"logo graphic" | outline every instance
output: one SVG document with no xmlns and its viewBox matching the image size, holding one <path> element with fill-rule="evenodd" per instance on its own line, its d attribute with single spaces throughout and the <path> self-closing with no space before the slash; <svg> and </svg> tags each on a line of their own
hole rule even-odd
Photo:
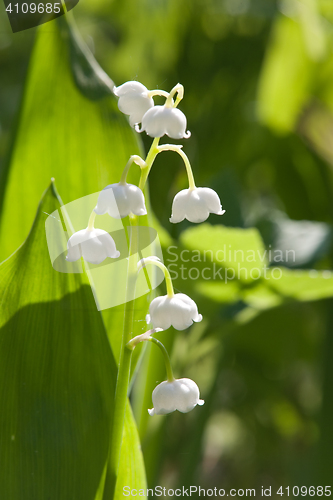
<svg viewBox="0 0 333 500">
<path fill-rule="evenodd" d="M 98 227 L 108 232 L 115 241 L 116 247 L 120 254 L 116 259 L 107 258 L 100 264 L 91 264 L 81 259 L 71 263 L 66 258 L 68 253 L 67 244 L 69 238 L 73 233 L 86 227 L 91 211 L 96 205 L 99 196 L 99 192 L 78 199 L 67 204 L 49 215 L 45 223 L 47 243 L 51 262 L 54 269 L 61 273 L 81 273 L 86 272 L 90 282 L 98 311 L 126 303 L 127 277 L 129 253 L 128 242 L 131 237 L 132 228 L 124 225 L 122 219 L 115 219 L 106 215 L 99 218 Z M 162 250 L 156 230 L 150 227 L 140 226 L 135 228 L 137 243 L 137 261 L 152 255 L 157 256 L 162 262 L 163 258 Z M 154 266 L 148 266 L 144 272 L 138 273 L 134 294 L 135 298 L 142 296 L 154 289 L 164 280 L 163 272 Z"/>
<path fill-rule="evenodd" d="M 79 0 L 38 0 L 34 1 L 30 0 L 16 0 L 12 1 L 8 0 L 4 0 L 5 7 L 11 26 L 13 33 L 22 31 L 41 25 L 65 14 L 64 4 L 68 12 L 78 4 Z"/>
</svg>

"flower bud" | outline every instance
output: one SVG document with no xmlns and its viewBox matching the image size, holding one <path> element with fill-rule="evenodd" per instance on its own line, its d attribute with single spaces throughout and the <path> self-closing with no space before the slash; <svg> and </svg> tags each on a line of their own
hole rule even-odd
<svg viewBox="0 0 333 500">
<path fill-rule="evenodd" d="M 81 256 L 88 262 L 92 264 L 99 264 L 104 261 L 107 257 L 114 258 L 119 258 L 120 253 L 117 249 L 114 241 L 110 234 L 103 230 L 99 229 L 87 229 L 81 230 L 73 234 L 68 240 L 67 245 L 68 253 L 66 259 L 67 261 L 72 262 L 79 260 Z"/>
<path fill-rule="evenodd" d="M 149 309 L 149 313 L 146 318 L 147 324 L 152 324 L 154 328 L 160 328 L 164 330 L 168 329 L 171 326 L 178 330 L 184 330 L 193 324 L 193 322 L 200 322 L 202 319 L 202 315 L 198 313 L 197 305 L 191 298 L 184 294 L 179 293 L 172 296 L 167 295 L 156 297 L 151 303 Z"/>
<path fill-rule="evenodd" d="M 119 183 L 106 186 L 100 193 L 97 204 L 94 210 L 99 215 L 107 213 L 114 218 L 123 218 L 132 213 L 139 216 L 147 214 L 144 197 L 143 193 L 140 188 L 134 185 L 126 183 Z"/>
<path fill-rule="evenodd" d="M 148 110 L 154 106 L 154 101 L 149 95 L 148 89 L 140 83 L 135 81 L 129 81 L 118 87 L 115 87 L 113 91 L 115 95 L 119 97 L 118 103 L 118 107 L 120 111 L 129 116 L 130 125 L 133 126 L 141 122 L 144 115 Z"/>
<path fill-rule="evenodd" d="M 188 130 L 186 133 L 187 120 L 183 112 L 176 108 L 169 107 L 165 106 L 155 106 L 147 111 L 142 118 L 142 127 L 140 131 L 137 127 L 136 129 L 139 133 L 145 130 L 150 137 L 161 137 L 165 134 L 174 139 L 189 138 L 191 134 Z"/>
<path fill-rule="evenodd" d="M 181 191 L 174 197 L 170 222 L 175 223 L 181 222 L 185 218 L 191 222 L 198 223 L 205 221 L 211 212 L 218 215 L 222 215 L 226 212 L 222 208 L 219 197 L 215 191 L 209 188 L 190 188 Z"/>
<path fill-rule="evenodd" d="M 151 416 L 156 415 L 162 415 L 170 413 L 177 410 L 183 413 L 186 413 L 190 411 L 197 405 L 203 405 L 204 401 L 200 399 L 200 395 L 198 386 L 193 380 L 186 378 L 182 378 L 170 382 L 168 381 L 164 381 L 155 388 L 152 394 L 152 397 L 154 408 L 147 410 Z"/>
</svg>

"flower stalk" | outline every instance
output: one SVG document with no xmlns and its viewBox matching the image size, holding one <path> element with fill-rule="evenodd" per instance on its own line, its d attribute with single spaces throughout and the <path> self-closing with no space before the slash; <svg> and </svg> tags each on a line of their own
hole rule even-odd
<svg viewBox="0 0 333 500">
<path fill-rule="evenodd" d="M 129 249 L 128 272 L 126 300 L 124 315 L 124 323 L 120 356 L 114 403 L 114 414 L 111 429 L 111 444 L 109 454 L 109 460 L 110 468 L 114 475 L 113 482 L 115 488 L 116 479 L 118 474 L 121 448 L 125 417 L 125 412 L 128 393 L 132 350 L 125 347 L 131 341 L 133 332 L 135 292 L 135 288 L 137 269 L 138 234 L 137 232 L 138 218 L 135 214 L 129 217 L 131 229 Z M 151 167 L 159 151 L 157 148 L 159 142 L 159 138 L 155 138 L 153 142 L 145 160 L 145 161 L 136 155 L 131 157 L 123 172 L 123 177 L 125 171 L 125 180 L 128 171 L 132 163 L 141 160 L 138 164 L 141 168 L 141 175 L 138 187 L 143 191 Z"/>
<path fill-rule="evenodd" d="M 93 210 L 90 216 L 88 223 L 88 230 L 91 231 L 94 229 L 94 224 L 96 216 L 96 212 Z"/>
<path fill-rule="evenodd" d="M 162 270 L 164 274 L 166 284 L 167 294 L 168 297 L 171 298 L 175 295 L 171 277 L 168 269 L 167 268 L 159 259 L 155 258 L 145 258 L 138 262 L 138 271 L 140 270 L 148 264 L 151 264 L 156 266 Z"/>
<path fill-rule="evenodd" d="M 157 332 L 172 327 L 178 330 L 184 330 L 202 319 L 195 302 L 185 294 L 179 293 L 175 294 L 169 270 L 157 257 L 150 257 L 138 260 L 139 242 L 138 217 L 147 214 L 143 192 L 152 166 L 158 154 L 164 151 L 172 151 L 178 153 L 184 162 L 190 188 L 182 191 L 175 196 L 172 207 L 171 222 L 179 222 L 186 218 L 192 222 L 202 222 L 212 213 L 220 215 L 224 214 L 218 195 L 212 189 L 196 187 L 190 162 L 181 145 L 167 144 L 159 145 L 160 138 L 167 135 L 173 139 L 190 138 L 190 131 L 186 132 L 187 120 L 183 112 L 177 108 L 184 95 L 184 87 L 178 83 L 169 93 L 158 89 L 149 91 L 143 84 L 132 80 L 118 87 L 113 87 L 113 92 L 118 98 L 118 108 L 129 117 L 130 125 L 140 132 L 144 131 L 154 139 L 145 160 L 137 155 L 132 155 L 123 169 L 119 183 L 107 185 L 100 193 L 97 204 L 90 216 L 87 229 L 74 233 L 68 241 L 68 254 L 66 259 L 72 263 L 82 257 L 88 262 L 99 264 L 107 258 L 118 258 L 120 254 L 111 235 L 100 229 L 94 228 L 96 214 L 102 215 L 107 213 L 115 219 L 129 217 L 130 229 L 128 236 L 128 262 L 124 322 L 114 402 L 114 410 L 110 430 L 110 442 L 108 472 L 111 483 L 110 487 L 114 491 L 118 475 L 130 377 L 131 355 L 133 350 L 139 342 L 146 341 L 152 342 L 161 349 L 166 367 L 167 381 L 160 383 L 153 392 L 153 401 L 155 408 L 148 410 L 151 415 L 157 414 L 161 415 L 177 410 L 185 413 L 204 403 L 199 398 L 199 390 L 195 382 L 188 379 L 175 379 L 173 374 L 169 356 L 163 344 L 151 335 Z M 152 329 L 133 338 L 134 313 L 137 272 L 148 264 L 155 265 L 163 271 L 168 295 L 156 297 L 150 304 L 146 322 L 154 325 Z M 127 177 L 133 162 L 142 169 L 138 186 L 127 183 Z M 153 96 L 161 96 L 165 98 L 164 106 L 155 105 Z"/>
<path fill-rule="evenodd" d="M 193 173 L 191 165 L 187 156 L 182 149 L 182 145 L 178 145 L 167 144 L 159 146 L 158 147 L 158 152 L 167 151 L 172 151 L 176 152 L 180 155 L 184 162 L 186 168 L 188 179 L 189 184 L 189 188 L 192 190 L 196 189 Z"/>
<path fill-rule="evenodd" d="M 112 480 L 114 489 L 119 469 L 120 456 L 124 425 L 129 382 L 132 351 L 126 348 L 126 344 L 132 339 L 134 315 L 135 290 L 136 272 L 136 258 L 138 245 L 137 236 L 137 224 L 138 220 L 137 216 L 131 216 L 130 221 L 131 227 L 130 236 L 127 285 L 125 311 L 124 312 L 124 323 L 120 356 L 114 403 L 114 411 L 111 429 L 111 438 L 109 454 L 109 465 L 113 475 Z"/>
<path fill-rule="evenodd" d="M 126 184 L 126 181 L 128 173 L 132 164 L 134 163 L 138 165 L 141 169 L 145 167 L 146 163 L 140 156 L 136 155 L 132 155 L 126 165 L 122 173 L 121 178 L 119 184 Z"/>
</svg>

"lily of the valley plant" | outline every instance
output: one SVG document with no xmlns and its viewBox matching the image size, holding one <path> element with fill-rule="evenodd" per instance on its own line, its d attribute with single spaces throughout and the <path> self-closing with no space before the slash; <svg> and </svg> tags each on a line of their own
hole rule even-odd
<svg viewBox="0 0 333 500">
<path fill-rule="evenodd" d="M 205 221 L 210 213 L 224 215 L 218 194 L 210 188 L 196 187 L 190 162 L 181 145 L 167 144 L 159 145 L 160 139 L 165 135 L 173 139 L 190 138 L 190 133 L 187 129 L 187 121 L 184 113 L 177 108 L 184 95 L 183 85 L 178 84 L 169 93 L 162 90 L 149 90 L 139 82 L 131 81 L 113 89 L 114 93 L 118 98 L 118 108 L 129 117 L 130 124 L 138 132 L 145 132 L 154 139 L 145 159 L 135 155 L 130 157 L 118 182 L 107 186 L 100 192 L 97 204 L 90 217 L 87 228 L 74 233 L 68 241 L 67 261 L 74 261 L 80 258 L 97 265 L 107 258 L 117 259 L 120 255 L 110 234 L 94 227 L 96 215 L 108 214 L 117 219 L 129 216 L 130 225 L 134 227 L 138 225 L 139 217 L 147 213 L 143 191 L 154 161 L 158 154 L 165 151 L 174 151 L 183 159 L 188 178 L 189 187 L 176 194 L 172 204 L 170 222 L 177 223 L 186 219 L 191 222 L 198 223 Z M 138 242 L 134 230 L 130 236 L 129 249 L 127 287 L 124 328 L 115 397 L 115 409 L 111 438 L 110 461 L 114 471 L 118 469 L 129 381 L 131 355 L 133 350 L 140 341 L 151 341 L 162 350 L 166 366 L 167 380 L 159 384 L 153 391 L 152 398 L 154 407 L 148 410 L 150 415 L 163 415 L 177 410 L 183 413 L 191 411 L 195 406 L 205 404 L 200 398 L 199 389 L 195 382 L 187 378 L 175 379 L 172 370 L 168 354 L 162 343 L 153 336 L 155 333 L 166 330 L 172 326 L 177 330 L 183 330 L 202 320 L 195 302 L 188 296 L 182 293 L 175 293 L 169 271 L 155 255 L 138 261 Z M 152 329 L 132 339 L 135 292 L 135 285 L 138 272 L 148 265 L 155 265 L 164 271 L 167 294 L 154 298 L 150 304 L 146 321 Z M 141 176 L 138 186 L 127 183 L 127 175 L 133 163 L 141 168 Z M 155 105 L 153 96 L 161 96 L 165 98 L 165 105 Z"/>
</svg>

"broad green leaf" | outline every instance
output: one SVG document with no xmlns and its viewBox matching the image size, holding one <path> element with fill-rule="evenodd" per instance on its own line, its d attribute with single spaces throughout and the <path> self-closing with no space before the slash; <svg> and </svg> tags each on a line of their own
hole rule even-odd
<svg viewBox="0 0 333 500">
<path fill-rule="evenodd" d="M 183 246 L 191 251 L 186 254 L 186 258 L 193 262 L 215 263 L 225 271 L 220 275 L 216 274 L 216 279 L 226 282 L 233 279 L 237 279 L 245 283 L 249 283 L 257 279 L 262 270 L 267 263 L 267 252 L 265 249 L 259 233 L 256 229 L 249 229 L 231 228 L 219 225 L 212 226 L 206 223 L 186 230 L 181 234 L 180 241 Z"/>
<path fill-rule="evenodd" d="M 59 273 L 52 268 L 45 237 L 45 213 L 51 213 L 60 206 L 52 187 L 49 187 L 40 205 L 34 225 L 24 245 L 0 266 L 0 294 L 1 298 L 0 321 L 0 389 L 2 410 L 0 416 L 0 460 L 3 465 L 0 472 L 0 497 L 14 500 L 23 498 L 37 500 L 51 497 L 71 500 L 75 498 L 94 500 L 98 489 L 107 458 L 109 442 L 111 416 L 116 376 L 116 367 L 101 315 L 97 310 L 89 283 L 85 274 Z M 145 473 L 134 421 L 129 408 L 127 412 L 119 476 L 134 488 L 145 488 Z"/>
<path fill-rule="evenodd" d="M 285 300 L 292 299 L 300 301 L 310 301 L 323 299 L 333 296 L 333 275 L 332 271 L 326 270 L 322 271 L 310 270 L 301 270 L 293 271 L 283 268 L 278 272 L 272 268 L 267 274 L 269 286 L 272 290 L 280 294 Z M 272 280 L 272 273 L 274 273 L 274 277 Z"/>
<path fill-rule="evenodd" d="M 314 64 L 307 51 L 302 26 L 298 21 L 281 15 L 275 22 L 271 39 L 266 54 L 259 82 L 258 97 L 258 113 L 260 121 L 279 132 L 285 133 L 293 130 L 297 119 L 310 94 L 311 78 Z"/>
<path fill-rule="evenodd" d="M 35 222 L 27 240 L 21 248 L 0 266 L 0 292 L 1 300 L 0 323 L 0 387 L 1 401 L 0 426 L 1 445 L 0 498 L 42 500 L 49 498 L 71 499 L 76 498 L 92 500 L 95 496 L 108 451 L 108 439 L 116 372 L 115 365 L 100 313 L 96 309 L 89 284 L 81 275 L 58 273 L 52 269 L 45 239 L 45 212 L 49 213 L 60 206 L 50 187 L 39 209 Z"/>
<path fill-rule="evenodd" d="M 30 64 L 23 103 L 13 150 L 8 167 L 8 178 L 4 193 L 0 235 L 0 259 L 7 257 L 22 243 L 31 225 L 40 194 L 49 182 L 51 177 L 55 178 L 64 203 L 68 203 L 100 190 L 109 184 L 118 181 L 129 156 L 139 152 L 137 137 L 129 125 L 127 119 L 118 109 L 116 100 L 111 91 L 113 83 L 99 66 L 71 23 L 67 23 L 64 17 L 57 22 L 53 22 L 41 27 L 38 33 Z M 118 359 L 123 321 L 123 305 L 103 313 L 114 355 Z M 148 301 L 144 298 L 137 300 L 134 335 L 142 333 L 145 326 L 143 321 L 148 309 Z M 138 181 L 139 168 L 134 166 L 129 175 L 129 182 Z M 133 356 L 133 370 L 140 353 L 140 347 Z M 141 217 L 140 225 L 147 225 L 147 217 Z M 84 226 L 73 228 L 80 231 L 86 224 L 84 220 Z"/>
<path fill-rule="evenodd" d="M 145 470 L 143 461 L 140 441 L 137 428 L 135 423 L 130 404 L 128 404 L 126 410 L 124 434 L 120 460 L 120 470 L 118 476 L 114 500 L 120 499 L 124 499 L 123 490 L 124 486 L 130 487 L 134 489 L 146 491 Z M 104 495 L 103 500 L 112 500 Z M 141 497 L 146 498 L 146 495 L 141 495 Z"/>
<path fill-rule="evenodd" d="M 20 117 L 13 149 L 7 169 L 7 183 L 2 185 L 0 196 L 2 203 L 0 260 L 8 257 L 24 240 L 31 226 L 40 194 L 53 176 L 65 204 L 83 196 L 99 191 L 112 182 L 118 182 L 121 173 L 130 155 L 139 153 L 137 139 L 125 116 L 118 110 L 116 100 L 111 91 L 113 83 L 97 64 L 87 49 L 63 18 L 60 22 L 54 21 L 43 25 L 39 30 L 31 58 Z"/>
</svg>

